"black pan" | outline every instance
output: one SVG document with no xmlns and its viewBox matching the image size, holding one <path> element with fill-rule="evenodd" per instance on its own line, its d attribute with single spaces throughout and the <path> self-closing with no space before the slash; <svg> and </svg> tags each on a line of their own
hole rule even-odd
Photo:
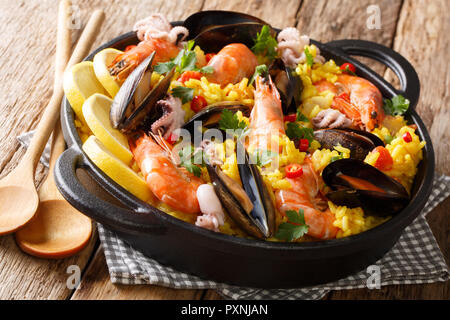
<svg viewBox="0 0 450 320">
<path fill-rule="evenodd" d="M 386 223 L 360 234 L 340 239 L 301 243 L 276 243 L 240 238 L 213 232 L 179 220 L 141 201 L 106 176 L 84 153 L 81 148 L 82 144 L 74 124 L 74 114 L 67 100 L 63 102 L 61 110 L 61 123 L 68 148 L 59 158 L 54 172 L 58 188 L 67 201 L 80 211 L 116 233 L 130 245 L 163 264 L 171 265 L 178 270 L 196 275 L 203 278 L 236 285 L 266 288 L 289 288 L 320 284 L 339 279 L 362 270 L 382 257 L 396 242 L 404 230 L 421 212 L 431 192 L 435 162 L 432 144 L 426 128 L 414 109 L 419 99 L 420 83 L 416 72 L 407 60 L 391 49 L 373 42 L 358 40 L 338 40 L 324 44 L 316 41 L 312 41 L 327 59 L 332 58 L 339 64 L 349 62 L 356 66 L 358 75 L 371 81 L 380 89 L 384 97 L 389 98 L 400 93 L 411 101 L 407 117 L 408 121 L 417 125 L 420 138 L 426 142 L 423 159 L 419 165 L 412 191 L 412 200 L 406 208 Z M 349 55 L 365 56 L 379 61 L 391 68 L 400 79 L 401 90 L 396 90 L 376 73 Z M 120 206 L 104 200 L 87 190 L 76 175 L 77 168 L 82 168 L 110 194 L 121 202 Z M 135 33 L 130 32 L 116 38 L 95 50 L 85 60 L 91 60 L 97 52 L 108 47 L 123 49 L 128 45 L 138 43 Z"/>
</svg>

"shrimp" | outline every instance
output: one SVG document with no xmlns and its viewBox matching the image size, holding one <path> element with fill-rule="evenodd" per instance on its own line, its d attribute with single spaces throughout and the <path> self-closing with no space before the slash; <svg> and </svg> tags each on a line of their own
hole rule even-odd
<svg viewBox="0 0 450 320">
<path fill-rule="evenodd" d="M 314 237 L 325 239 L 334 238 L 337 232 L 337 228 L 333 226 L 334 217 L 330 210 L 322 211 L 318 210 L 317 206 L 318 202 L 317 197 L 319 190 L 318 178 L 313 168 L 311 160 L 307 157 L 303 166 L 303 175 L 294 179 L 285 178 L 291 183 L 292 188 L 285 190 L 275 190 L 276 205 L 279 211 L 284 213 L 288 210 L 294 210 L 303 209 L 306 223 L 309 227 L 308 234 Z M 283 117 L 279 93 L 269 77 L 267 81 L 259 76 L 256 78 L 255 103 L 250 116 L 249 151 L 253 148 L 278 152 L 277 145 L 272 142 L 272 137 L 277 136 L 281 137 L 285 134 Z"/>
<path fill-rule="evenodd" d="M 118 82 L 123 82 L 128 75 L 144 60 L 154 51 L 156 52 L 152 65 L 162 62 L 166 62 L 176 57 L 180 50 L 176 45 L 178 39 L 180 42 L 186 38 L 189 32 L 186 28 L 181 26 L 173 27 L 163 15 L 158 13 L 154 13 L 147 17 L 136 22 L 133 28 L 140 42 L 135 46 L 116 57 L 108 67 L 111 74 Z"/>
<path fill-rule="evenodd" d="M 318 210 L 320 198 L 318 198 L 319 188 L 319 179 L 313 168 L 311 158 L 306 158 L 302 166 L 303 174 L 296 178 L 286 178 L 290 183 L 292 187 L 290 189 L 276 190 L 275 195 L 277 209 L 284 214 L 289 210 L 297 210 L 302 209 L 304 213 L 305 223 L 309 226 L 307 234 L 313 237 L 321 239 L 330 239 L 335 238 L 339 229 L 333 225 L 335 218 L 329 208 L 324 211 Z"/>
<path fill-rule="evenodd" d="M 325 80 L 322 80 L 314 84 L 319 92 L 326 90 L 330 91 L 336 95 L 330 108 L 336 109 L 344 114 L 352 121 L 354 126 L 359 129 L 364 130 L 371 131 L 379 126 L 382 122 L 385 116 L 383 109 L 382 95 L 377 87 L 367 80 L 360 77 L 342 74 L 338 76 L 337 82 L 333 84 Z"/>
<path fill-rule="evenodd" d="M 108 67 L 110 73 L 116 80 L 120 82 L 124 81 L 133 70 L 154 51 L 156 52 L 152 65 L 162 62 L 166 62 L 176 57 L 180 50 L 176 45 L 165 40 L 153 39 L 140 41 L 137 46 L 118 55 Z"/>
<path fill-rule="evenodd" d="M 200 211 L 199 203 L 197 197 L 197 190 L 200 185 L 204 183 L 201 179 L 194 176 L 182 168 L 178 168 L 171 160 L 167 153 L 167 146 L 161 147 L 155 140 L 144 134 L 135 140 L 130 140 L 130 148 L 149 188 L 158 199 L 176 210 L 191 214 L 198 214 Z"/>
<path fill-rule="evenodd" d="M 275 152 L 279 152 L 278 147 L 272 140 L 272 136 L 281 136 L 285 134 L 283 115 L 281 104 L 280 95 L 269 75 L 268 80 L 259 76 L 257 76 L 255 80 L 256 86 L 254 104 L 250 117 L 250 129 L 248 150 L 270 150 Z"/>
<path fill-rule="evenodd" d="M 253 74 L 258 63 L 257 58 L 249 48 L 243 44 L 239 43 L 235 43 L 227 45 L 223 48 L 215 55 L 210 60 L 207 65 L 213 67 L 214 70 L 212 74 L 207 75 L 207 79 L 212 82 L 217 83 L 224 86 L 230 83 L 234 84 L 240 81 L 245 77 L 250 78 Z"/>
</svg>

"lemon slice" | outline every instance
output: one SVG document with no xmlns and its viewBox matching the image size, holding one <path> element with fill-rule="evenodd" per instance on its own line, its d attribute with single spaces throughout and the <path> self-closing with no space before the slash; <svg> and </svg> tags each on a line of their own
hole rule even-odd
<svg viewBox="0 0 450 320">
<path fill-rule="evenodd" d="M 110 96 L 114 98 L 120 88 L 120 86 L 111 75 L 108 69 L 108 67 L 117 56 L 123 52 L 119 50 L 112 48 L 107 48 L 95 54 L 93 61 L 94 71 L 96 76 L 99 81 L 108 92 Z"/>
<path fill-rule="evenodd" d="M 129 149 L 127 137 L 118 130 L 112 127 L 109 116 L 110 108 L 113 100 L 106 96 L 101 94 L 95 93 L 84 102 L 82 109 L 83 115 L 87 124 L 93 133 L 102 143 L 106 148 L 118 158 L 123 161 L 126 165 L 130 164 L 133 156 Z"/>
<path fill-rule="evenodd" d="M 106 148 L 94 135 L 91 135 L 81 147 L 91 160 L 107 175 L 118 184 L 143 201 L 152 201 L 153 196 L 145 181 L 139 175 L 126 165 Z"/>
<path fill-rule="evenodd" d="M 82 107 L 85 100 L 95 93 L 99 93 L 107 95 L 107 93 L 101 84 L 97 79 L 94 72 L 93 63 L 90 61 L 83 61 L 83 62 L 76 64 L 66 71 L 64 75 L 63 85 L 65 94 L 75 113 L 84 125 L 85 121 L 82 112 Z"/>
</svg>

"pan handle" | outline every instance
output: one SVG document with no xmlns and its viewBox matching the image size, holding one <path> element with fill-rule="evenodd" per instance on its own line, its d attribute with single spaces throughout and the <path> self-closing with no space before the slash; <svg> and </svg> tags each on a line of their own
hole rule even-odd
<svg viewBox="0 0 450 320">
<path fill-rule="evenodd" d="M 129 209 L 117 206 L 96 196 L 85 188 L 76 175 L 76 168 L 85 168 L 89 170 L 89 166 L 85 164 L 84 154 L 73 146 L 63 152 L 56 162 L 54 171 L 55 179 L 58 189 L 67 201 L 78 210 L 100 223 L 105 224 L 108 228 L 119 231 L 130 233 L 130 232 L 143 234 L 164 232 L 166 228 L 160 223 L 154 215 L 154 208 L 144 203 L 138 207 Z"/>
<path fill-rule="evenodd" d="M 391 91 L 402 95 L 410 101 L 410 107 L 414 108 L 417 105 L 420 94 L 420 83 L 418 75 L 412 65 L 401 55 L 390 48 L 371 41 L 352 39 L 346 39 L 344 40 L 337 40 L 326 43 L 326 45 L 336 48 L 342 51 L 347 55 L 356 55 L 371 58 L 384 64 L 394 71 L 400 81 L 401 89 L 399 90 L 394 89 L 391 85 L 375 72 L 370 72 L 370 78 L 377 77 L 377 82 L 381 88 L 385 87 Z M 346 60 L 357 61 L 350 58 Z M 358 62 L 354 65 L 361 63 Z"/>
</svg>

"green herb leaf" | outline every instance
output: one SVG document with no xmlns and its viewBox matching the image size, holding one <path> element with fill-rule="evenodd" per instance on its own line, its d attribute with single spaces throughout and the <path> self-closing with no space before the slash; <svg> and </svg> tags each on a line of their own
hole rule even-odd
<svg viewBox="0 0 450 320">
<path fill-rule="evenodd" d="M 393 138 L 391 135 L 385 135 L 384 138 L 384 140 L 386 144 L 390 144 L 392 142 Z"/>
<path fill-rule="evenodd" d="M 175 97 L 177 97 L 181 99 L 182 100 L 182 104 L 184 104 L 192 100 L 193 98 L 194 89 L 181 86 L 176 86 L 178 87 L 174 87 L 171 91 L 171 94 Z"/>
<path fill-rule="evenodd" d="M 206 67 L 201 67 L 203 68 L 199 69 L 199 72 L 206 74 L 209 74 L 214 72 L 214 68 L 211 66 L 204 66 Z"/>
<path fill-rule="evenodd" d="M 349 69 L 349 65 L 346 65 L 344 72 L 345 72 L 351 75 L 356 76 L 356 74 L 352 71 Z"/>
<path fill-rule="evenodd" d="M 309 120 L 305 115 L 301 113 L 300 109 L 297 113 L 297 121 L 305 122 L 309 122 Z"/>
<path fill-rule="evenodd" d="M 258 65 L 255 69 L 255 71 L 249 82 L 249 85 L 252 85 L 257 76 L 259 75 L 263 77 L 264 76 L 268 73 L 268 69 L 267 65 L 263 64 L 262 65 Z"/>
<path fill-rule="evenodd" d="M 281 240 L 290 241 L 296 240 L 306 234 L 309 228 L 309 226 L 305 224 L 304 213 L 305 212 L 301 209 L 297 212 L 293 210 L 287 210 L 286 215 L 288 218 L 288 222 L 281 223 L 275 236 L 277 238 Z"/>
<path fill-rule="evenodd" d="M 221 117 L 219 121 L 219 128 L 222 130 L 226 130 L 230 129 L 235 130 L 241 129 L 243 130 L 247 129 L 247 124 L 243 121 L 239 121 L 239 120 L 236 114 L 231 111 L 227 109 L 224 109 L 221 114 Z"/>
<path fill-rule="evenodd" d="M 343 158 L 340 154 L 339 156 L 335 156 L 331 157 L 331 162 L 337 161 L 338 160 L 343 159 Z"/>
<path fill-rule="evenodd" d="M 259 33 L 257 33 L 257 37 L 258 38 L 254 39 L 255 43 L 251 50 L 257 55 L 265 56 L 269 61 L 275 59 L 277 56 L 277 51 L 276 49 L 278 45 L 277 41 L 271 34 L 271 29 L 268 25 L 264 25 Z"/>
<path fill-rule="evenodd" d="M 261 167 L 266 165 L 270 163 L 278 154 L 277 153 L 270 150 L 265 150 L 255 149 L 252 155 L 253 164 L 254 162 L 256 165 Z"/>
<path fill-rule="evenodd" d="M 191 145 L 187 147 L 186 147 L 179 151 L 180 162 L 180 166 L 182 166 L 186 168 L 188 172 L 192 173 L 193 174 L 198 177 L 202 176 L 201 175 L 201 168 L 193 163 L 198 161 L 198 153 L 192 154 L 194 153 L 194 149 Z M 202 160 L 199 161 L 201 162 L 203 166 L 203 164 Z M 199 155 L 202 156 L 202 154 Z"/>
<path fill-rule="evenodd" d="M 164 74 L 170 71 L 175 65 L 175 63 L 171 61 L 170 62 L 162 63 L 157 64 L 159 65 L 154 66 L 154 71 L 160 74 Z"/>
<path fill-rule="evenodd" d="M 407 98 L 406 100 L 402 95 L 397 95 L 390 99 L 385 99 L 384 101 L 384 105 L 383 107 L 386 114 L 395 116 L 398 115 L 402 115 L 408 110 L 410 102 Z"/>
<path fill-rule="evenodd" d="M 312 55 L 309 51 L 308 47 L 305 47 L 304 51 L 306 58 L 307 66 L 308 64 L 311 68 L 313 66 L 314 60 L 313 56 Z"/>
<path fill-rule="evenodd" d="M 309 128 L 303 127 L 299 124 L 294 122 L 289 122 L 288 124 L 287 122 L 286 134 L 291 140 L 298 139 L 307 139 L 309 142 L 310 145 L 314 139 L 314 132 L 312 128 Z"/>
</svg>

